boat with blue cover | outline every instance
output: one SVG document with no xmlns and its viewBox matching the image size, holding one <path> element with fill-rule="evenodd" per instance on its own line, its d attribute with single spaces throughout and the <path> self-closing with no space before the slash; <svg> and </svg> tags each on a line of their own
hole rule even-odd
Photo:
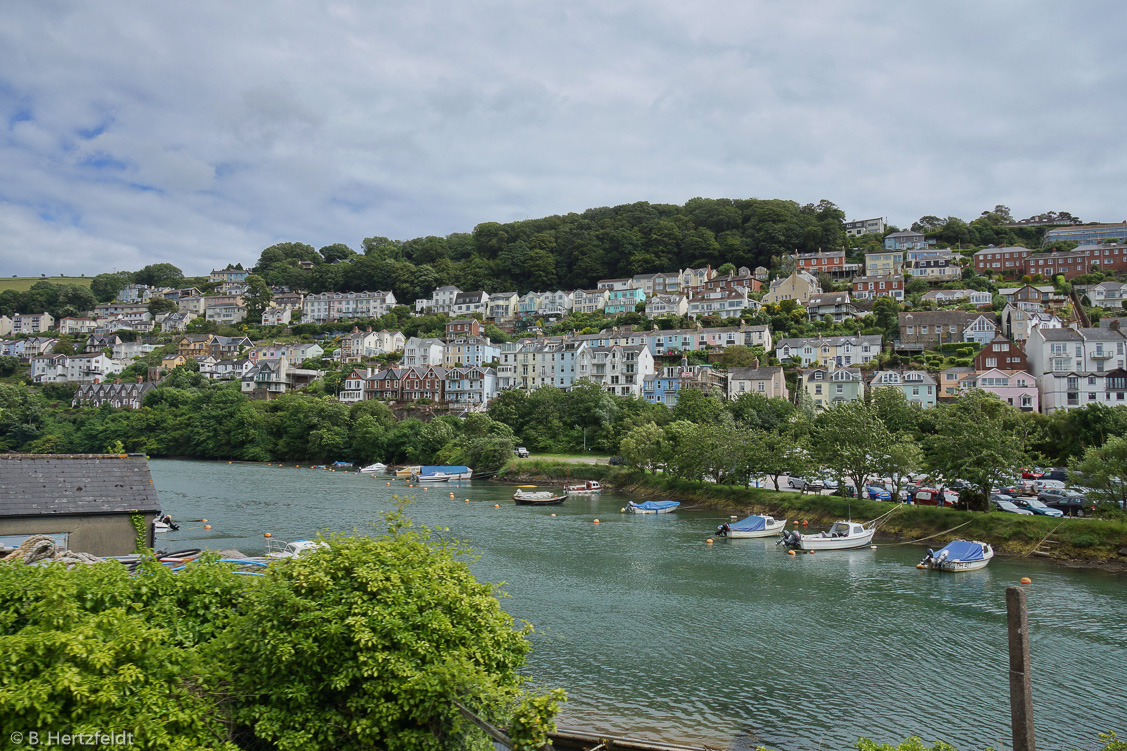
<svg viewBox="0 0 1127 751">
<path fill-rule="evenodd" d="M 992 558 L 994 554 L 991 545 L 978 541 L 955 540 L 938 551 L 933 551 L 929 548 L 925 557 L 917 567 L 951 572 L 973 571 L 984 568 Z"/>
<path fill-rule="evenodd" d="M 638 505 L 632 501 L 628 502 L 627 507 L 628 512 L 636 514 L 661 514 L 673 512 L 680 506 L 680 502 L 668 500 L 662 501 L 647 501 Z"/>
<path fill-rule="evenodd" d="M 461 465 L 422 465 L 417 473 L 424 482 L 426 477 L 434 475 L 443 475 L 451 480 L 470 479 L 473 471 L 467 466 Z"/>
<path fill-rule="evenodd" d="M 770 516 L 751 515 L 739 521 L 719 525 L 717 529 L 717 535 L 722 537 L 737 538 L 756 538 L 773 536 L 781 533 L 784 529 L 787 522 L 786 520 L 779 521 Z"/>
</svg>

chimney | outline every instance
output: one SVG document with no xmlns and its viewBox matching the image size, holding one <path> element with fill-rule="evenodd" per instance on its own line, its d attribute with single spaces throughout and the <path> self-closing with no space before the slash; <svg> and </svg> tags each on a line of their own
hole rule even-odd
<svg viewBox="0 0 1127 751">
<path fill-rule="evenodd" d="M 758 369 L 760 366 L 760 361 L 758 357 L 753 358 L 753 368 Z"/>
<path fill-rule="evenodd" d="M 142 383 L 144 381 L 143 380 L 142 376 L 138 375 L 136 379 L 137 384 L 138 383 Z"/>
<path fill-rule="evenodd" d="M 115 384 L 120 384 L 121 382 L 121 380 L 119 379 L 115 379 Z"/>
</svg>

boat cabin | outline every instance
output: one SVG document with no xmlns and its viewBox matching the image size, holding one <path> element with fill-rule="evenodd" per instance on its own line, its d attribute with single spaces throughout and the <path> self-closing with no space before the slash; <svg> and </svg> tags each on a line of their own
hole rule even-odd
<svg viewBox="0 0 1127 751">
<path fill-rule="evenodd" d="M 834 523 L 830 529 L 826 534 L 827 537 L 837 538 L 863 535 L 867 533 L 862 524 L 858 523 L 840 521 Z"/>
</svg>

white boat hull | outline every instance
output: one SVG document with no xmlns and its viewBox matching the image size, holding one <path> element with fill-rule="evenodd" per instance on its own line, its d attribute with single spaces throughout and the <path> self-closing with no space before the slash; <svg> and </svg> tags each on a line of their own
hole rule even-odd
<svg viewBox="0 0 1127 751">
<path fill-rule="evenodd" d="M 801 550 L 844 550 L 865 547 L 871 544 L 872 539 L 875 533 L 875 529 L 868 529 L 865 533 L 858 535 L 852 535 L 845 537 L 823 537 L 819 535 L 802 535 L 796 547 Z"/>
<path fill-rule="evenodd" d="M 359 470 L 360 473 L 367 474 L 381 473 L 386 472 L 387 466 L 381 463 L 376 463 L 364 467 Z"/>
<path fill-rule="evenodd" d="M 430 475 L 426 476 L 417 477 L 416 482 L 426 484 L 431 483 L 448 482 L 452 479 L 450 476 L 442 475 L 441 476 L 435 475 Z"/>
<path fill-rule="evenodd" d="M 729 530 L 726 535 L 728 538 L 737 539 L 758 538 L 776 536 L 784 530 L 786 525 L 786 519 L 765 525 L 765 529 L 752 531 L 743 531 Z"/>
<path fill-rule="evenodd" d="M 924 565 L 929 569 L 948 572 L 962 572 L 979 570 L 985 568 L 989 563 L 993 556 L 992 550 L 985 553 L 983 559 L 970 561 L 952 560 L 945 560 L 941 562 L 932 562 Z"/>
</svg>

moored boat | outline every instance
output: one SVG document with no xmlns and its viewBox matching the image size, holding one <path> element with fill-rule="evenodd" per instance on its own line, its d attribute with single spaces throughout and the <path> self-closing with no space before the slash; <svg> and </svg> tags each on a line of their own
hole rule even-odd
<svg viewBox="0 0 1127 751">
<path fill-rule="evenodd" d="M 519 505 L 556 505 L 561 504 L 568 498 L 567 494 L 560 494 L 550 491 L 531 492 L 518 490 L 512 497 L 515 503 Z"/>
<path fill-rule="evenodd" d="M 751 515 L 737 522 L 721 524 L 717 529 L 717 535 L 736 539 L 743 538 L 757 538 L 778 535 L 785 529 L 786 520 L 776 520 L 770 516 Z"/>
<path fill-rule="evenodd" d="M 847 521 L 838 521 L 833 524 L 829 530 L 815 534 L 804 534 L 797 531 L 783 532 L 783 536 L 779 543 L 791 548 L 805 551 L 816 550 L 844 550 L 864 547 L 870 544 L 876 530 L 875 524 L 870 522 L 868 527 L 862 523 Z"/>
<path fill-rule="evenodd" d="M 419 468 L 419 475 L 425 477 L 434 474 L 441 474 L 446 475 L 449 479 L 454 480 L 471 479 L 472 471 L 468 466 L 460 465 L 436 465 L 432 466 L 424 465 Z"/>
<path fill-rule="evenodd" d="M 572 495 L 583 494 L 599 494 L 602 489 L 601 483 L 596 480 L 587 480 L 586 482 L 574 484 L 565 484 L 564 489 L 567 493 Z"/>
<path fill-rule="evenodd" d="M 413 477 L 416 482 L 425 484 L 430 483 L 449 482 L 452 478 L 446 474 L 437 472 L 426 475 L 417 475 Z"/>
<path fill-rule="evenodd" d="M 972 571 L 985 568 L 994 555 L 991 545 L 978 541 L 955 540 L 938 551 L 933 551 L 929 548 L 925 557 L 917 567 L 952 572 Z"/>
<path fill-rule="evenodd" d="M 381 473 L 387 471 L 387 465 L 380 462 L 376 462 L 359 469 L 360 473 L 366 474 Z"/>
<path fill-rule="evenodd" d="M 647 501 L 638 505 L 632 501 L 628 502 L 626 509 L 629 513 L 640 514 L 663 514 L 673 512 L 680 506 L 680 502 L 668 500 L 662 501 Z"/>
<path fill-rule="evenodd" d="M 154 532 L 161 532 L 178 531 L 180 526 L 173 522 L 169 514 L 164 514 L 154 519 L 153 524 Z"/>
<path fill-rule="evenodd" d="M 408 465 L 395 470 L 395 476 L 398 477 L 411 477 L 409 476 L 420 474 L 422 467 L 419 465 Z"/>
<path fill-rule="evenodd" d="M 280 540 L 267 540 L 265 559 L 270 560 L 290 559 L 298 557 L 308 552 L 329 547 L 326 542 L 314 540 L 300 540 L 287 543 Z"/>
</svg>

